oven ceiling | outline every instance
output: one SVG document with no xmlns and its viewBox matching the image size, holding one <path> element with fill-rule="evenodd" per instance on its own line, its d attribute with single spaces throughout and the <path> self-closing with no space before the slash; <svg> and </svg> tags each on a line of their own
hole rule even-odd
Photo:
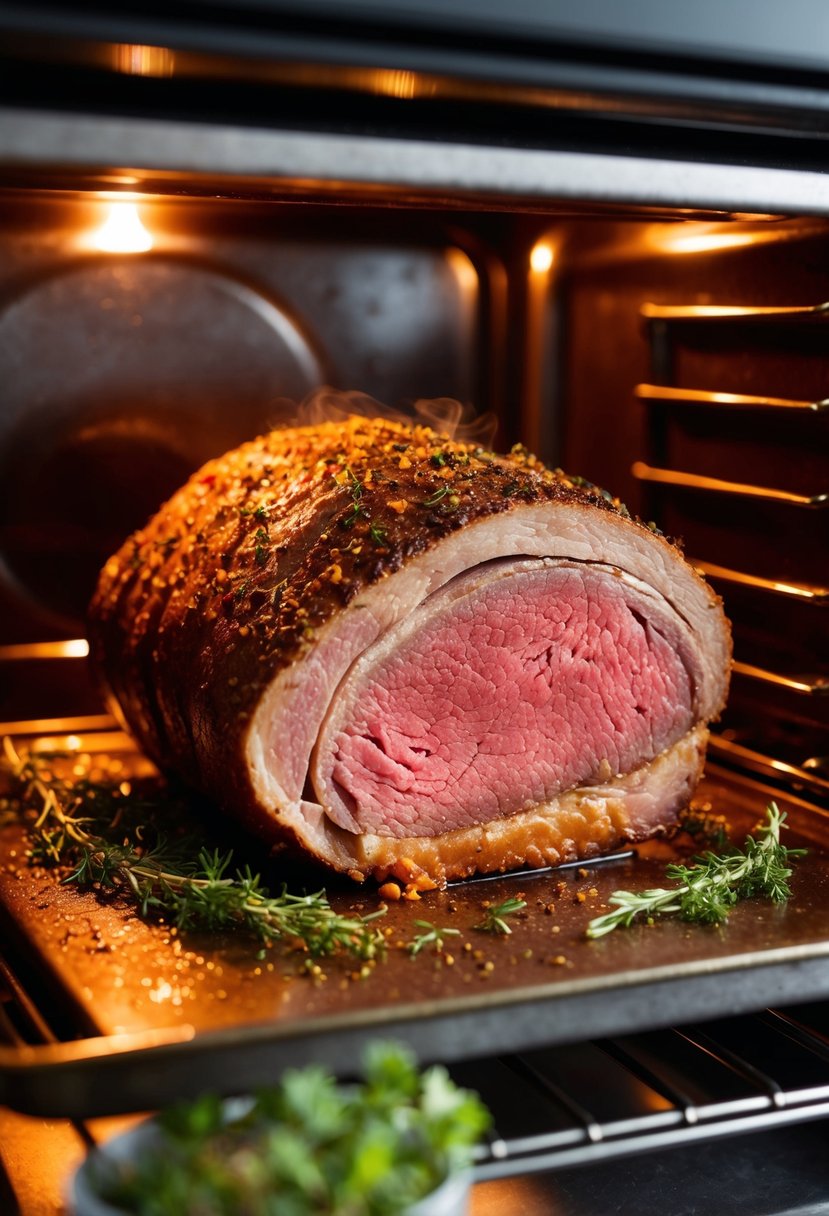
<svg viewBox="0 0 829 1216">
<path fill-rule="evenodd" d="M 336 131 L 526 148 L 548 148 L 775 167 L 824 168 L 828 126 L 829 10 L 809 0 L 795 0 L 783 8 L 743 0 L 723 7 L 712 0 L 682 8 L 653 1 L 620 8 L 607 0 L 573 7 L 528 0 L 506 6 L 498 0 L 409 3 L 392 0 L 222 3 L 218 0 L 165 4 L 0 4 L 0 101 L 15 105 L 240 123 L 246 126 Z"/>
</svg>

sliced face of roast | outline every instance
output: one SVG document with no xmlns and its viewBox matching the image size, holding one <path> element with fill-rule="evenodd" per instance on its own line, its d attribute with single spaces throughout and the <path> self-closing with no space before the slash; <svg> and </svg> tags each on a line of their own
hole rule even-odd
<svg viewBox="0 0 829 1216">
<path fill-rule="evenodd" d="M 313 792 L 331 820 L 346 831 L 399 837 L 430 836 L 514 815 L 579 786 L 590 786 L 638 768 L 685 735 L 693 724 L 696 671 L 683 637 L 683 623 L 671 607 L 615 568 L 546 559 L 515 559 L 484 564 L 448 583 L 360 656 L 340 686 L 319 737 L 312 769 Z"/>
</svg>

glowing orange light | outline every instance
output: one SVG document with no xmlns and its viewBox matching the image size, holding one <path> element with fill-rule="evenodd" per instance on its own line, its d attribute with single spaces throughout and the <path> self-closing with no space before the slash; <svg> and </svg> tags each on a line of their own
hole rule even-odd
<svg viewBox="0 0 829 1216">
<path fill-rule="evenodd" d="M 117 71 L 130 75 L 157 77 L 168 77 L 174 75 L 175 57 L 172 50 L 162 47 L 133 44 L 116 44 L 113 48 L 113 65 Z"/>
<path fill-rule="evenodd" d="M 399 98 L 410 99 L 416 96 L 418 84 L 418 78 L 415 73 L 409 71 L 396 69 L 380 69 L 373 74 L 373 79 L 375 92 L 388 96 Z"/>
<path fill-rule="evenodd" d="M 537 273 L 545 273 L 551 268 L 554 258 L 553 248 L 547 242 L 539 242 L 532 250 L 530 256 L 530 266 L 533 271 Z"/>
<path fill-rule="evenodd" d="M 720 233 L 715 234 L 681 237 L 671 242 L 670 249 L 676 253 L 687 253 L 702 252 L 746 246 L 755 243 L 755 237 L 749 233 Z"/>
<path fill-rule="evenodd" d="M 110 204 L 105 221 L 93 235 L 93 243 L 96 248 L 104 252 L 117 253 L 137 253 L 149 251 L 153 246 L 153 239 L 140 219 L 136 204 L 132 202 L 118 201 Z"/>
</svg>

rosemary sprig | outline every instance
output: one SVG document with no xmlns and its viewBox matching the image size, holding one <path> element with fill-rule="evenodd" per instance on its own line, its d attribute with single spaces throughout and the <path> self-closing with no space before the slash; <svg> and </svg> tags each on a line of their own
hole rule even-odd
<svg viewBox="0 0 829 1216">
<path fill-rule="evenodd" d="M 511 934 L 512 930 L 505 918 L 516 914 L 526 907 L 526 901 L 512 897 L 497 905 L 487 908 L 481 921 L 472 927 L 482 931 L 506 935 Z"/>
<path fill-rule="evenodd" d="M 619 927 L 629 927 L 636 918 L 644 916 L 649 920 L 658 915 L 678 914 L 683 920 L 715 925 L 726 920 L 732 906 L 743 898 L 764 897 L 780 903 L 786 901 L 791 893 L 788 881 L 792 873 L 789 860 L 805 855 L 806 849 L 790 849 L 780 843 L 780 830 L 786 818 L 774 801 L 767 806 L 765 823 L 758 829 L 757 837 L 748 836 L 744 849 L 718 855 L 709 851 L 701 855 L 692 865 L 672 864 L 667 867 L 666 876 L 679 884 L 671 888 L 658 888 L 639 892 L 617 891 L 608 899 L 614 910 L 592 920 L 585 932 L 590 939 L 599 938 Z"/>
<path fill-rule="evenodd" d="M 425 930 L 413 938 L 407 945 L 407 949 L 412 958 L 416 957 L 426 946 L 432 945 L 435 953 L 442 953 L 446 938 L 452 936 L 460 936 L 460 930 L 449 927 L 440 927 L 424 920 L 414 920 L 414 926 Z"/>
<path fill-rule="evenodd" d="M 117 890 L 131 897 L 143 915 L 161 915 L 181 929 L 242 930 L 264 943 L 283 941 L 303 948 L 312 959 L 341 953 L 365 961 L 382 956 L 386 945 L 382 934 L 372 923 L 385 913 L 383 909 L 365 916 L 342 916 L 331 907 L 324 892 L 293 894 L 284 885 L 279 895 L 272 895 L 249 866 L 231 872 L 233 851 L 206 850 L 191 835 L 172 840 L 153 830 L 149 817 L 160 805 L 115 782 L 60 778 L 47 766 L 47 756 L 20 755 L 7 737 L 3 742 L 6 763 L 11 774 L 14 793 L 23 814 L 29 812 L 30 856 L 34 862 L 69 868 L 62 882 L 104 890 Z"/>
</svg>

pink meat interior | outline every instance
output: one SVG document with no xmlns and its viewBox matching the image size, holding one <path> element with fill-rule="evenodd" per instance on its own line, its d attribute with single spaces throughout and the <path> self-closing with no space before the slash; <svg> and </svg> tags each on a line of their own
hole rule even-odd
<svg viewBox="0 0 829 1216">
<path fill-rule="evenodd" d="M 349 830 L 395 836 L 432 835 L 505 816 L 546 801 L 563 790 L 606 780 L 642 765 L 685 734 L 693 724 L 693 683 L 683 659 L 680 629 L 668 609 L 606 568 L 527 561 L 489 576 L 467 577 L 460 588 L 436 597 L 395 649 L 379 648 L 377 661 L 360 664 L 340 689 L 333 733 L 324 735 L 317 764 L 317 795 L 332 819 Z"/>
</svg>

